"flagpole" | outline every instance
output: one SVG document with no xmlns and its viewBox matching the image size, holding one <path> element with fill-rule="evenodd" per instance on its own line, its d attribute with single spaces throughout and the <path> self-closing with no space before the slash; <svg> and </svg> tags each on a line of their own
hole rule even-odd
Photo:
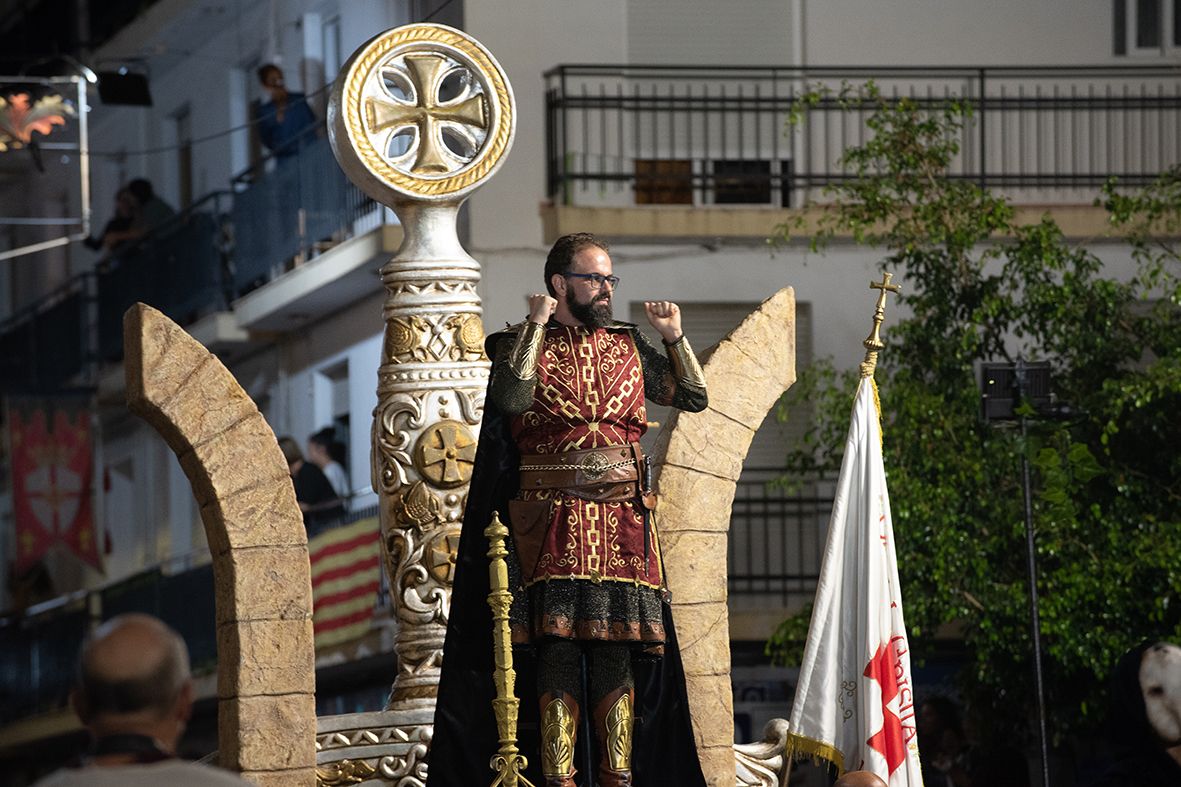
<svg viewBox="0 0 1181 787">
<path fill-rule="evenodd" d="M 788 759 L 828 760 L 841 773 L 852 768 L 869 771 L 893 787 L 922 787 L 914 692 L 886 479 L 881 448 L 880 407 L 873 378 L 878 354 L 885 347 L 880 334 L 888 293 L 901 291 L 887 272 L 880 282 L 870 282 L 871 291 L 879 289 L 871 334 L 863 341 L 866 353 L 853 406 L 803 657 L 795 690 L 786 749 Z"/>
</svg>

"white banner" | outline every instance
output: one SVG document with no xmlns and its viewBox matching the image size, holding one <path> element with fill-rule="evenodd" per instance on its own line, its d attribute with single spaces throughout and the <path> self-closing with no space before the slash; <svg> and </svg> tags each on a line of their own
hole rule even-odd
<svg viewBox="0 0 1181 787">
<path fill-rule="evenodd" d="M 918 787 L 922 786 L 916 726 L 916 708 L 884 467 L 876 389 L 871 377 L 860 381 L 853 409 L 806 646 L 790 720 L 788 755 L 828 759 L 841 770 L 871 770 L 893 787 Z"/>
</svg>

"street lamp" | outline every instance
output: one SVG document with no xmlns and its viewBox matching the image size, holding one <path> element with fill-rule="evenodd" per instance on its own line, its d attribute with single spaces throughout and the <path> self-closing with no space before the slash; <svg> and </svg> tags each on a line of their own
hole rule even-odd
<svg viewBox="0 0 1181 787">
<path fill-rule="evenodd" d="M 1034 671 L 1043 787 L 1050 786 L 1039 611 L 1031 491 L 1030 470 L 1027 447 L 1027 405 L 1037 413 L 1051 414 L 1053 410 L 1050 392 L 1050 364 L 1046 362 L 1027 362 L 1019 355 L 1015 364 L 986 363 L 982 365 L 981 383 L 982 391 L 982 417 L 985 422 L 1018 420 L 1023 446 L 1021 457 L 1027 554 L 1027 564 L 1030 604 L 1030 622 L 1034 654 Z"/>
</svg>

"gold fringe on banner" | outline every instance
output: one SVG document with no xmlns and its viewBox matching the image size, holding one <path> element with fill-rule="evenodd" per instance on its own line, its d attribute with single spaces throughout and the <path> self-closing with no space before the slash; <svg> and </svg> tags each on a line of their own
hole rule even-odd
<svg viewBox="0 0 1181 787">
<path fill-rule="evenodd" d="M 840 775 L 845 772 L 843 755 L 833 744 L 825 743 L 796 733 L 788 732 L 785 755 L 789 762 L 796 762 L 806 759 L 810 759 L 812 763 L 818 765 L 827 763 L 835 767 Z"/>
</svg>

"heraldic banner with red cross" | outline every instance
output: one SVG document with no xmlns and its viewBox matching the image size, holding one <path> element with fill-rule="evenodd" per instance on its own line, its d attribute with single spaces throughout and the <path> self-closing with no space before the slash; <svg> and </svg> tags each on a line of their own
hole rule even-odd
<svg viewBox="0 0 1181 787">
<path fill-rule="evenodd" d="M 8 418 L 16 539 L 16 572 L 22 573 L 44 556 L 53 545 L 59 543 L 89 565 L 102 570 L 94 518 L 94 482 L 92 404 L 89 395 L 55 395 L 36 397 L 13 397 L 8 399 Z"/>
</svg>

